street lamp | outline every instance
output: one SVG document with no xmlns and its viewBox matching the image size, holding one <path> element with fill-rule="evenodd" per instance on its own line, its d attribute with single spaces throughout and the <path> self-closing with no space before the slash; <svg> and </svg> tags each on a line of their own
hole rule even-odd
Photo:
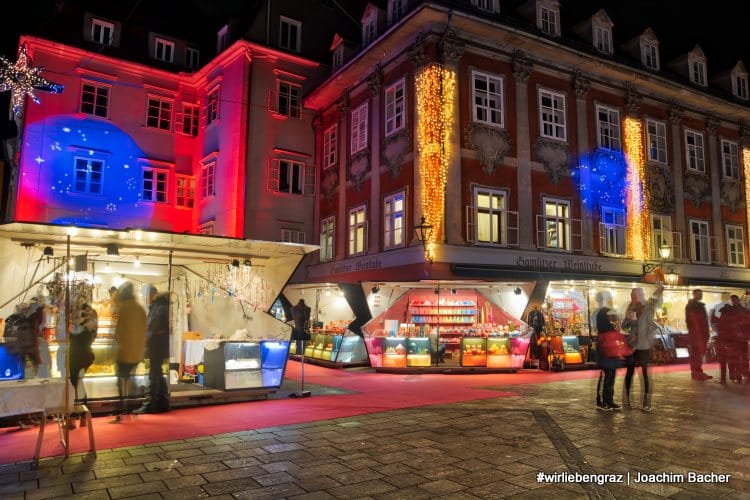
<svg viewBox="0 0 750 500">
<path fill-rule="evenodd" d="M 422 244 L 425 255 L 426 260 L 432 263 L 433 259 L 431 253 L 428 247 L 428 243 L 429 243 L 432 236 L 433 226 L 427 222 L 424 216 L 422 216 L 420 224 L 414 227 L 415 235 L 418 241 Z"/>
<path fill-rule="evenodd" d="M 665 263 L 670 258 L 672 249 L 670 244 L 664 243 L 658 249 L 661 261 L 660 263 L 647 263 L 643 265 L 643 270 L 644 274 L 649 274 L 657 272 L 655 271 L 660 271 L 666 284 L 673 285 L 677 284 L 679 280 L 679 275 L 676 274 L 671 267 L 667 267 Z"/>
</svg>

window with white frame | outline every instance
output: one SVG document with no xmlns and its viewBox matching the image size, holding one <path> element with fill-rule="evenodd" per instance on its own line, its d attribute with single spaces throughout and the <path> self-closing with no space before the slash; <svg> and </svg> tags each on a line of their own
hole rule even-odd
<svg viewBox="0 0 750 500">
<path fill-rule="evenodd" d="M 114 39 L 114 31 L 115 27 L 114 24 L 100 19 L 93 18 L 91 22 L 91 41 L 104 45 L 113 45 Z"/>
<path fill-rule="evenodd" d="M 489 125 L 504 126 L 503 103 L 503 80 L 501 77 L 477 71 L 472 71 L 473 120 L 476 122 L 484 123 Z"/>
<path fill-rule="evenodd" d="M 297 229 L 281 228 L 281 242 L 292 243 L 305 244 L 305 232 Z"/>
<path fill-rule="evenodd" d="M 176 182 L 175 205 L 182 208 L 191 208 L 194 206 L 195 190 L 195 177 L 184 175 L 176 175 Z"/>
<path fill-rule="evenodd" d="M 349 243 L 349 255 L 352 256 L 364 254 L 366 250 L 367 231 L 366 206 L 364 205 L 349 210 L 349 221 L 348 225 Z"/>
<path fill-rule="evenodd" d="M 323 138 L 323 169 L 326 170 L 335 167 L 337 163 L 337 125 L 335 124 L 324 131 Z"/>
<path fill-rule="evenodd" d="M 387 11 L 388 24 L 390 25 L 395 23 L 399 19 L 403 16 L 406 10 L 406 0 L 388 0 Z"/>
<path fill-rule="evenodd" d="M 491 13 L 496 13 L 500 11 L 499 0 L 471 0 L 472 5 L 473 5 L 479 9 Z"/>
<path fill-rule="evenodd" d="M 175 42 L 158 37 L 154 38 L 154 58 L 162 61 L 172 63 L 174 59 Z"/>
<path fill-rule="evenodd" d="M 301 86 L 289 82 L 279 81 L 278 84 L 278 96 L 277 109 L 278 113 L 287 116 L 294 118 L 300 118 L 301 112 Z"/>
<path fill-rule="evenodd" d="M 602 206 L 601 212 L 600 249 L 603 254 L 622 256 L 626 255 L 626 236 L 625 213 L 623 209 Z"/>
<path fill-rule="evenodd" d="M 709 225 L 707 221 L 695 219 L 689 219 L 691 250 L 691 257 L 693 262 L 706 264 L 711 263 L 710 246 Z"/>
<path fill-rule="evenodd" d="M 405 194 L 404 191 L 384 197 L 384 247 L 385 249 L 403 246 L 405 243 L 405 227 L 404 223 L 405 211 Z"/>
<path fill-rule="evenodd" d="M 596 25 L 594 28 L 594 45 L 597 50 L 601 52 L 609 54 L 612 53 L 612 49 L 611 30 L 607 27 Z"/>
<path fill-rule="evenodd" d="M 351 112 L 351 123 L 350 152 L 352 155 L 366 148 L 368 144 L 368 103 L 366 102 Z"/>
<path fill-rule="evenodd" d="M 540 4 L 538 14 L 538 27 L 544 34 L 555 36 L 559 34 L 559 24 L 558 26 L 559 15 L 558 11 L 547 6 L 541 5 Z"/>
<path fill-rule="evenodd" d="M 199 123 L 199 107 L 197 104 L 187 103 L 182 103 L 182 117 L 180 130 L 182 134 L 193 136 L 197 136 Z"/>
<path fill-rule="evenodd" d="M 659 249 L 663 246 L 667 246 L 673 249 L 673 236 L 671 215 L 651 214 L 651 259 L 660 259 Z"/>
<path fill-rule="evenodd" d="M 405 80 L 403 79 L 387 87 L 385 91 L 385 133 L 386 137 L 404 128 L 405 124 Z"/>
<path fill-rule="evenodd" d="M 597 119 L 598 141 L 599 147 L 616 151 L 621 150 L 620 123 L 620 119 L 619 110 L 601 105 L 597 105 Z"/>
<path fill-rule="evenodd" d="M 540 120 L 540 133 L 542 137 L 550 138 L 565 141 L 567 140 L 566 123 L 566 96 L 562 94 L 546 90 L 540 89 L 539 94 Z"/>
<path fill-rule="evenodd" d="M 726 227 L 726 231 L 727 253 L 728 265 L 733 266 L 745 266 L 744 235 L 744 230 L 742 226 L 728 224 Z"/>
<path fill-rule="evenodd" d="M 343 66 L 344 56 L 344 44 L 342 43 L 335 48 L 332 53 L 332 67 L 334 70 L 339 68 Z"/>
<path fill-rule="evenodd" d="M 692 59 L 689 61 L 690 75 L 690 79 L 692 82 L 702 86 L 706 86 L 706 69 L 705 62 L 701 60 L 696 59 Z"/>
<path fill-rule="evenodd" d="M 735 96 L 739 98 L 744 100 L 748 100 L 749 96 L 748 91 L 748 75 L 744 74 L 736 73 L 733 79 L 733 92 Z"/>
<path fill-rule="evenodd" d="M 738 143 L 726 140 L 721 140 L 722 158 L 722 165 L 723 177 L 726 178 L 739 179 L 739 154 Z"/>
<path fill-rule="evenodd" d="M 321 220 L 320 229 L 320 239 L 319 243 L 320 247 L 320 261 L 325 262 L 333 260 L 334 256 L 335 216 L 331 216 Z"/>
<path fill-rule="evenodd" d="M 544 210 L 544 247 L 551 249 L 567 250 L 571 250 L 571 230 L 570 207 L 570 201 L 551 198 L 543 198 Z"/>
<path fill-rule="evenodd" d="M 80 112 L 86 114 L 106 118 L 108 117 L 109 99 L 110 86 L 102 85 L 91 83 L 83 83 L 81 93 Z"/>
<path fill-rule="evenodd" d="M 301 41 L 302 23 L 293 19 L 282 16 L 280 18 L 279 45 L 280 48 L 296 52 L 300 52 L 301 48 Z"/>
<path fill-rule="evenodd" d="M 200 53 L 199 50 L 191 47 L 187 47 L 185 55 L 185 64 L 186 68 L 191 69 L 197 69 L 199 66 Z"/>
<path fill-rule="evenodd" d="M 219 119 L 220 115 L 220 110 L 219 106 L 220 102 L 220 87 L 217 86 L 209 92 L 207 96 L 206 117 L 206 123 L 207 125 Z"/>
<path fill-rule="evenodd" d="M 157 169 L 149 167 L 144 167 L 142 179 L 142 192 L 141 200 L 146 202 L 161 203 L 167 203 L 169 171 L 162 169 Z"/>
<path fill-rule="evenodd" d="M 704 148 L 703 135 L 702 133 L 687 129 L 685 134 L 687 169 L 700 172 L 705 172 Z"/>
<path fill-rule="evenodd" d="M 202 165 L 201 173 L 201 196 L 203 199 L 216 195 L 215 188 L 216 164 L 215 160 Z"/>
<path fill-rule="evenodd" d="M 363 47 L 369 45 L 377 36 L 377 10 L 372 8 L 370 15 L 366 18 L 362 20 L 362 43 Z"/>
<path fill-rule="evenodd" d="M 658 46 L 652 43 L 644 42 L 641 47 L 642 47 L 641 54 L 642 60 L 642 64 L 647 68 L 653 70 L 659 70 L 659 59 Z"/>
<path fill-rule="evenodd" d="M 648 119 L 647 120 L 647 142 L 648 160 L 654 162 L 666 164 L 667 162 L 666 124 L 664 122 Z"/>
<path fill-rule="evenodd" d="M 147 116 L 146 127 L 155 128 L 162 130 L 171 130 L 172 112 L 172 100 L 170 100 L 155 96 L 149 96 L 147 107 Z"/>
<path fill-rule="evenodd" d="M 312 195 L 314 192 L 314 167 L 301 162 L 284 159 L 272 160 L 270 164 L 269 181 L 269 190 L 276 192 L 298 195 Z"/>
<path fill-rule="evenodd" d="M 503 245 L 507 244 L 507 195 L 506 191 L 475 187 L 474 192 L 475 220 L 476 227 L 475 238 L 478 243 Z"/>
<path fill-rule="evenodd" d="M 229 42 L 229 26 L 225 24 L 217 33 L 217 54 L 221 52 L 228 46 Z"/>
<path fill-rule="evenodd" d="M 103 183 L 104 161 L 96 159 L 82 158 L 76 157 L 74 165 L 75 169 L 74 176 L 74 192 L 82 194 L 88 194 L 99 195 L 103 194 Z"/>
</svg>

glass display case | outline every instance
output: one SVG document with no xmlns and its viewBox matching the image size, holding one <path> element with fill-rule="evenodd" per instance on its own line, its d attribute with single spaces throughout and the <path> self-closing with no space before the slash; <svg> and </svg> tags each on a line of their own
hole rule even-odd
<svg viewBox="0 0 750 500">
<path fill-rule="evenodd" d="M 221 341 L 217 349 L 205 349 L 205 360 L 204 385 L 216 389 L 225 390 L 255 388 L 263 387 L 263 381 L 261 369 L 261 350 L 259 342 L 235 341 Z"/>
<path fill-rule="evenodd" d="M 384 337 L 365 337 L 365 343 L 371 367 L 382 367 L 383 365 Z"/>
<path fill-rule="evenodd" d="M 581 351 L 581 347 L 577 336 L 562 336 L 562 345 L 565 363 L 566 364 L 581 364 L 584 360 Z"/>
<path fill-rule="evenodd" d="M 261 341 L 261 361 L 262 383 L 263 387 L 279 387 L 281 384 L 286 363 L 289 346 L 289 342 L 285 341 Z"/>
<path fill-rule="evenodd" d="M 0 342 L 0 380 L 18 380 L 23 378 L 24 374 L 24 369 L 20 354 L 16 353 L 10 344 L 6 343 Z"/>
<path fill-rule="evenodd" d="M 530 337 L 510 337 L 511 355 L 511 368 L 522 368 L 529 348 L 530 341 Z"/>
<path fill-rule="evenodd" d="M 489 368 L 512 368 L 510 350 L 510 338 L 487 338 L 487 362 L 486 366 Z"/>
<path fill-rule="evenodd" d="M 406 362 L 407 366 L 419 367 L 431 366 L 430 338 L 408 338 L 406 341 L 407 352 L 406 350 Z"/>
<path fill-rule="evenodd" d="M 342 363 L 366 363 L 368 358 L 363 338 L 358 335 L 345 335 L 343 336 L 338 336 L 339 344 L 338 351 L 336 357 L 336 361 Z"/>
<path fill-rule="evenodd" d="M 487 362 L 486 339 L 484 338 L 463 337 L 461 345 L 461 358 L 460 362 L 461 366 L 476 367 L 486 366 Z"/>
<path fill-rule="evenodd" d="M 387 337 L 383 339 L 383 344 L 382 367 L 407 367 L 406 358 L 406 338 L 400 337 Z"/>
</svg>

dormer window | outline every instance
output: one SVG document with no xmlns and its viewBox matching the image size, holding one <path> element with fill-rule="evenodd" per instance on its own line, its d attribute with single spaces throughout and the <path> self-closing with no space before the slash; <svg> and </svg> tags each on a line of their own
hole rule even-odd
<svg viewBox="0 0 750 500">
<path fill-rule="evenodd" d="M 94 18 L 91 22 L 91 41 L 104 45 L 113 45 L 114 37 L 114 24 L 103 20 Z"/>
<path fill-rule="evenodd" d="M 600 26 L 594 26 L 594 44 L 597 50 L 604 53 L 611 54 L 612 52 L 611 34 L 610 30 L 604 27 Z"/>
<path fill-rule="evenodd" d="M 340 44 L 333 50 L 332 55 L 332 66 L 334 70 L 338 69 L 343 65 L 344 55 L 344 45 Z"/>
<path fill-rule="evenodd" d="M 199 65 L 199 54 L 200 56 L 199 50 L 195 49 L 196 48 L 187 47 L 185 57 L 185 64 L 186 68 L 191 69 L 197 69 Z"/>
<path fill-rule="evenodd" d="M 542 3 L 540 2 L 538 6 L 537 15 L 537 27 L 544 33 L 551 36 L 559 36 L 560 32 L 559 17 L 559 7 L 557 2 L 548 2 Z"/>
<path fill-rule="evenodd" d="M 650 70 L 657 71 L 660 69 L 659 49 L 659 42 L 651 28 L 647 28 L 640 37 L 640 47 L 641 61 L 644 67 Z"/>
<path fill-rule="evenodd" d="M 500 10 L 499 4 L 499 0 L 471 0 L 471 3 L 480 10 L 485 11 L 491 13 L 498 13 Z"/>
<path fill-rule="evenodd" d="M 706 59 L 701 48 L 697 46 L 688 56 L 688 68 L 690 81 L 698 85 L 705 86 L 707 85 L 706 65 Z"/>
<path fill-rule="evenodd" d="M 293 19 L 281 16 L 280 20 L 279 43 L 280 48 L 296 52 L 300 52 L 301 48 L 301 39 L 302 23 Z"/>
<path fill-rule="evenodd" d="M 221 52 L 228 46 L 229 42 L 229 27 L 230 26 L 226 25 L 220 29 L 217 33 L 217 54 Z"/>
<path fill-rule="evenodd" d="M 734 96 L 745 101 L 749 99 L 748 86 L 748 72 L 746 71 L 743 63 L 739 62 L 732 71 L 731 80 L 732 78 L 732 92 Z"/>
<path fill-rule="evenodd" d="M 156 37 L 154 40 L 154 58 L 162 61 L 172 63 L 174 59 L 174 55 L 175 43 L 171 41 L 162 38 Z"/>
<path fill-rule="evenodd" d="M 377 36 L 377 9 L 372 8 L 368 16 L 362 19 L 362 43 L 363 47 L 369 45 Z"/>
<path fill-rule="evenodd" d="M 388 6 L 387 10 L 388 14 L 388 24 L 391 25 L 393 24 L 405 14 L 406 8 L 406 4 L 407 0 L 388 0 Z"/>
</svg>

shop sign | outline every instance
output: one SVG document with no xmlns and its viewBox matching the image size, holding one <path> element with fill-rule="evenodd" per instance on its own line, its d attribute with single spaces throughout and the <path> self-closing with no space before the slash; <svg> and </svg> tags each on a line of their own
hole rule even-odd
<svg viewBox="0 0 750 500">
<path fill-rule="evenodd" d="M 380 258 L 371 258 L 369 259 L 338 263 L 333 265 L 332 270 L 332 274 L 341 274 L 348 273 L 381 269 L 384 267 Z"/>
<path fill-rule="evenodd" d="M 525 269 L 529 269 L 539 271 L 553 271 L 576 272 L 599 272 L 608 271 L 601 263 L 590 259 L 585 260 L 572 258 L 554 259 L 543 257 L 532 257 L 518 256 L 516 260 L 516 265 Z"/>
</svg>

